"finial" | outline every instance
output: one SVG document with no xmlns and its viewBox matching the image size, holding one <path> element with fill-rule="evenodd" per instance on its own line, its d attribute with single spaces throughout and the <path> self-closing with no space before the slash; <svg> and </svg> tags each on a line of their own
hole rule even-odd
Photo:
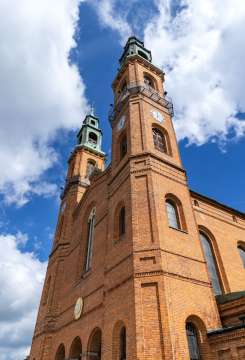
<svg viewBox="0 0 245 360">
<path fill-rule="evenodd" d="M 94 107 L 93 109 L 94 105 L 94 102 L 96 101 L 93 101 L 91 109 L 91 113 L 93 116 Z"/>
<path fill-rule="evenodd" d="M 133 33 L 134 28 L 132 28 L 131 32 L 131 36 L 134 36 Z"/>
</svg>

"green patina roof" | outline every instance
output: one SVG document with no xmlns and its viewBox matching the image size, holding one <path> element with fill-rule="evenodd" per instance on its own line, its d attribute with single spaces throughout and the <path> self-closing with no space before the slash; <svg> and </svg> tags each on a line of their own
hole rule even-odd
<svg viewBox="0 0 245 360">
<path fill-rule="evenodd" d="M 121 67 L 127 58 L 128 57 L 134 55 L 138 55 L 150 62 L 152 61 L 151 51 L 147 50 L 144 46 L 144 42 L 141 41 L 134 36 L 131 36 L 128 40 L 124 48 L 124 52 L 119 61 Z"/>
<path fill-rule="evenodd" d="M 91 112 L 91 113 L 85 117 L 82 127 L 77 135 L 77 139 L 78 138 L 76 147 L 84 146 L 102 154 L 105 155 L 105 153 L 101 150 L 102 134 L 103 136 L 101 129 L 98 128 L 99 119 L 93 113 L 93 108 Z"/>
</svg>

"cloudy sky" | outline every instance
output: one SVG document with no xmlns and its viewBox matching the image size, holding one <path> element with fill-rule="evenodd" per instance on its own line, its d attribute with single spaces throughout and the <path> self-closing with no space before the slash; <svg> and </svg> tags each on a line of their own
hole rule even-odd
<svg viewBox="0 0 245 360">
<path fill-rule="evenodd" d="M 245 77 L 244 66 L 245 44 L 245 2 L 241 0 L 185 0 L 181 1 L 175 0 L 83 0 L 1 0 L 0 5 L 0 142 L 1 146 L 0 161 L 0 360 L 24 359 L 29 352 L 49 254 L 51 249 L 60 204 L 59 195 L 60 187 L 64 185 L 67 169 L 67 160 L 76 143 L 76 135 L 91 104 L 95 99 L 95 115 L 99 117 L 103 136 L 102 150 L 110 155 L 111 131 L 107 118 L 110 102 L 114 101 L 110 85 L 117 73 L 118 59 L 133 27 L 136 36 L 145 42 L 145 47 L 152 51 L 153 63 L 166 73 L 165 89 L 173 100 L 175 112 L 173 120 L 179 143 L 183 164 L 186 169 L 190 188 L 239 210 L 245 212 L 244 176 L 245 144 L 245 98 L 244 93 Z"/>
</svg>

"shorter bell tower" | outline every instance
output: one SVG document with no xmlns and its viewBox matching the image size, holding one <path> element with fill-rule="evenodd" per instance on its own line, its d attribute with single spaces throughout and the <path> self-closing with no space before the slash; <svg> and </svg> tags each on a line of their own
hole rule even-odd
<svg viewBox="0 0 245 360">
<path fill-rule="evenodd" d="M 47 270 L 42 297 L 34 334 L 34 339 L 38 338 L 42 348 L 45 343 L 47 336 L 51 344 L 52 338 L 51 334 L 57 330 L 57 318 L 59 314 L 59 310 L 67 266 L 67 257 L 70 251 L 70 247 L 72 235 L 73 219 L 73 213 L 87 188 L 90 186 L 90 175 L 95 171 L 99 173 L 103 172 L 105 163 L 107 159 L 105 153 L 101 151 L 102 131 L 98 128 L 99 120 L 93 113 L 94 109 L 92 107 L 90 115 L 85 116 L 82 127 L 77 136 L 77 144 L 68 161 L 69 166 L 67 176 L 65 187 L 61 190 L 61 203 L 53 245 L 49 263 Z"/>
<path fill-rule="evenodd" d="M 101 151 L 102 135 L 102 131 L 98 128 L 99 120 L 93 113 L 94 109 L 92 108 L 90 114 L 85 117 L 83 124 L 77 136 L 77 144 L 68 161 L 69 166 L 67 176 L 65 187 L 62 189 L 60 197 L 62 201 L 61 202 L 60 211 L 55 235 L 55 239 L 53 249 L 55 249 L 58 243 L 70 241 L 72 225 L 72 213 L 81 199 L 85 191 L 90 184 L 89 178 L 94 170 L 100 173 L 104 170 L 104 165 L 107 159 L 105 153 Z"/>
</svg>

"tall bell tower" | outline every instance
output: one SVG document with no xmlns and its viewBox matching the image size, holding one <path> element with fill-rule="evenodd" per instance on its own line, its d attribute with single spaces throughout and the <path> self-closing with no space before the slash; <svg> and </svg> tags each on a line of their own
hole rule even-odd
<svg viewBox="0 0 245 360">
<path fill-rule="evenodd" d="M 112 84 L 114 95 L 114 105 L 109 114 L 109 120 L 112 127 L 112 172 L 114 179 L 124 179 L 124 184 L 117 190 L 117 198 L 124 199 L 126 212 L 126 235 L 133 254 L 134 301 L 135 307 L 135 355 L 128 359 L 184 359 L 189 359 L 188 347 L 184 325 L 190 321 L 204 332 L 198 335 L 203 338 L 201 353 L 204 360 L 212 358 L 204 327 L 215 328 L 221 326 L 213 291 L 211 286 L 191 201 L 186 176 L 186 172 L 182 165 L 172 120 L 174 114 L 172 101 L 163 87 L 164 73 L 153 64 L 151 54 L 135 36 L 131 36 L 124 48 L 124 52 L 120 60 L 120 69 Z"/>
</svg>

